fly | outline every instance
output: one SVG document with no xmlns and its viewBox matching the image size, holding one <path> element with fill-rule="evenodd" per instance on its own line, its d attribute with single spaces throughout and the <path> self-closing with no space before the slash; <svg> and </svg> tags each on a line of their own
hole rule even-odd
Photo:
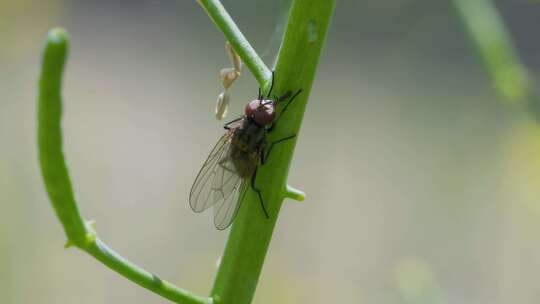
<svg viewBox="0 0 540 304">
<path fill-rule="evenodd" d="M 272 142 L 267 142 L 267 134 L 272 131 L 275 125 L 290 104 L 302 90 L 297 91 L 292 97 L 290 91 L 283 96 L 270 99 L 274 81 L 272 76 L 272 83 L 267 96 L 262 96 L 260 88 L 258 98 L 251 101 L 245 106 L 244 115 L 228 123 L 224 127 L 227 131 L 218 141 L 210 153 L 199 172 L 192 186 L 189 199 L 190 205 L 193 211 L 199 213 L 213 206 L 214 212 L 214 224 L 217 229 L 222 230 L 230 226 L 234 219 L 240 207 L 240 203 L 250 186 L 257 193 L 264 215 L 269 219 L 269 215 L 264 203 L 261 191 L 256 185 L 257 168 L 264 164 L 273 146 L 295 137 L 296 135 L 289 136 Z M 283 102 L 288 99 L 279 116 L 275 115 L 275 105 L 279 102 Z"/>
</svg>

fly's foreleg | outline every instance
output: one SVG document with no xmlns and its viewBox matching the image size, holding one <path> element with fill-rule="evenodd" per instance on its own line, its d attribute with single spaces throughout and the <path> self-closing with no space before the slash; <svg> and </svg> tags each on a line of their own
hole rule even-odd
<svg viewBox="0 0 540 304">
<path fill-rule="evenodd" d="M 267 95 L 267 99 L 270 96 L 274 86 L 274 81 L 275 73 L 272 69 L 272 75 L 270 87 L 269 91 Z"/>
<path fill-rule="evenodd" d="M 271 132 L 275 127 L 280 118 L 281 118 L 287 109 L 288 107 L 292 102 L 302 91 L 302 89 L 299 89 L 287 102 L 281 111 L 279 115 L 274 121 L 270 127 L 268 128 L 268 132 Z M 283 97 L 279 99 L 281 100 L 287 97 Z M 289 95 L 290 93 L 288 91 Z M 286 96 L 287 94 L 287 93 L 285 94 Z"/>
<path fill-rule="evenodd" d="M 228 130 L 232 129 L 230 127 L 230 125 L 241 120 L 242 118 L 243 120 L 243 117 L 239 117 L 239 118 L 233 120 L 229 122 L 224 125 L 224 129 Z"/>
<path fill-rule="evenodd" d="M 271 81 L 269 91 L 266 97 L 267 99 L 270 96 L 273 89 L 274 83 L 274 79 L 275 73 L 276 72 L 272 71 Z M 258 92 L 258 100 L 262 100 L 266 98 L 265 97 L 262 93 L 262 91 L 261 87 L 259 87 Z"/>
</svg>

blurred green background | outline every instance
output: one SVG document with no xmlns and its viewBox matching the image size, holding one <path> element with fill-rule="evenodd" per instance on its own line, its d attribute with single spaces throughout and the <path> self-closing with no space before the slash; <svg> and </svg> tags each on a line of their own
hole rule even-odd
<svg viewBox="0 0 540 304">
<path fill-rule="evenodd" d="M 305 116 L 290 174 L 290 183 L 308 192 L 306 202 L 285 201 L 254 301 L 260 303 L 539 303 L 538 279 L 540 268 L 540 127 L 523 112 L 499 98 L 451 1 L 405 0 L 339 0 Z M 221 89 L 216 73 L 229 64 L 224 48 L 224 39 L 195 1 L 132 1 L 128 4 L 106 1 L 60 1 L 0 0 L 0 303 L 169 303 L 129 282 L 80 251 L 62 249 L 66 239 L 44 192 L 38 169 L 35 139 L 36 85 L 42 46 L 47 29 L 61 25 L 71 33 L 71 47 L 65 82 L 65 147 L 81 208 L 86 217 L 96 220 L 100 237 L 127 258 L 177 284 L 206 296 L 228 233 L 214 230 L 211 212 L 196 216 L 188 206 L 188 192 L 200 166 L 223 129 L 213 116 L 214 103 Z M 270 65 L 280 43 L 275 34 L 284 4 L 276 1 L 227 1 L 223 2 L 255 48 Z M 540 5 L 532 0 L 496 1 L 516 45 L 517 51 L 533 76 L 540 77 Z M 245 102 L 256 95 L 257 84 L 247 70 L 233 88 L 229 119 L 240 112 Z"/>
</svg>

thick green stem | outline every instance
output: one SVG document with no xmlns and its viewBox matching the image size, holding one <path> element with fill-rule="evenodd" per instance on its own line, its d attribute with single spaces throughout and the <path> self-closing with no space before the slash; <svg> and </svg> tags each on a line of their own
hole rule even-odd
<svg viewBox="0 0 540 304">
<path fill-rule="evenodd" d="M 198 304 L 208 303 L 208 299 L 196 296 L 163 280 L 128 261 L 112 250 L 99 240 L 91 226 L 85 223 L 77 205 L 65 161 L 62 146 L 62 134 L 61 123 L 62 109 L 61 90 L 62 74 L 66 59 L 68 47 L 68 40 L 67 33 L 62 29 L 54 29 L 49 32 L 44 50 L 42 68 L 39 83 L 38 112 L 38 147 L 41 169 L 46 189 L 52 204 L 68 238 L 68 245 L 74 245 L 90 254 L 105 265 L 133 282 L 168 299 L 179 303 Z"/>
<path fill-rule="evenodd" d="M 271 72 L 238 28 L 219 0 L 197 0 L 206 11 L 217 27 L 221 29 L 228 40 L 262 87 L 266 87 L 270 81 L 271 77 Z"/>
<path fill-rule="evenodd" d="M 254 294 L 283 199 L 293 194 L 299 198 L 303 196 L 297 191 L 287 191 L 286 182 L 295 144 L 296 138 L 281 143 L 274 147 L 267 163 L 259 168 L 256 180 L 257 187 L 261 189 L 266 207 L 269 211 L 270 219 L 266 218 L 261 210 L 260 201 L 253 191 L 246 195 L 236 219 L 232 227 L 211 294 L 216 303 L 249 304 Z M 280 49 L 275 70 L 275 94 L 280 96 L 287 91 L 295 92 L 301 89 L 301 93 L 288 108 L 286 113 L 270 136 L 270 142 L 292 135 L 298 135 L 304 112 L 329 24 L 333 12 L 334 0 L 294 0 L 290 9 L 288 22 L 283 42 Z"/>
</svg>

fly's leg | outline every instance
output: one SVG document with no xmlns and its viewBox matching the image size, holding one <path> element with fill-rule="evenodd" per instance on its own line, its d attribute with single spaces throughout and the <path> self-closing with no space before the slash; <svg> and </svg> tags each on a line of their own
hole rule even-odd
<svg viewBox="0 0 540 304">
<path fill-rule="evenodd" d="M 261 206 L 266 218 L 269 219 L 269 215 L 266 209 L 262 196 L 261 190 L 256 187 L 255 182 L 256 184 L 257 169 L 258 168 L 256 168 L 251 178 L 251 187 L 258 195 Z"/>
<path fill-rule="evenodd" d="M 276 121 L 284 114 L 288 107 L 292 102 L 302 91 L 302 89 L 299 89 L 287 102 L 284 106 L 280 113 L 279 117 L 276 120 Z M 283 100 L 289 96 L 286 95 L 290 95 L 290 91 L 285 94 L 285 95 L 280 98 L 280 101 Z"/>
<path fill-rule="evenodd" d="M 233 120 L 229 122 L 224 125 L 224 129 L 229 130 L 231 129 L 230 126 L 232 124 L 243 119 L 243 117 L 239 117 L 239 118 Z"/>
<path fill-rule="evenodd" d="M 291 135 L 275 141 L 270 143 L 270 144 L 267 150 L 265 152 L 265 148 L 261 149 L 261 163 L 264 165 L 268 158 L 273 147 L 278 144 L 282 143 L 288 140 L 292 139 L 296 137 L 296 135 Z"/>
<path fill-rule="evenodd" d="M 272 75 L 270 88 L 268 93 L 267 95 L 267 99 L 270 96 L 273 89 L 274 83 L 274 79 L 275 73 L 276 72 L 272 71 Z"/>
<path fill-rule="evenodd" d="M 270 127 L 269 126 L 268 132 L 270 132 L 272 131 L 279 120 L 283 115 L 291 103 L 302 91 L 302 89 L 299 89 L 287 102 L 281 111 L 279 115 L 274 121 Z M 287 97 L 282 97 L 278 100 L 282 100 Z M 288 91 L 284 96 L 290 94 Z"/>
<path fill-rule="evenodd" d="M 273 100 L 269 100 L 265 103 L 262 104 L 265 105 L 269 103 L 272 103 L 274 105 L 280 102 L 281 101 L 286 99 L 290 97 L 291 95 L 291 91 L 288 91 L 280 97 L 274 94 L 273 97 L 274 98 Z"/>
<path fill-rule="evenodd" d="M 265 148 L 266 144 L 262 144 L 264 145 L 260 148 L 260 154 L 261 164 L 264 165 L 269 156 L 270 153 L 273 147 L 277 144 L 282 143 L 286 141 L 296 137 L 296 135 L 292 135 L 278 140 L 271 143 L 270 144 L 268 150 L 265 150 Z M 262 196 L 261 190 L 256 187 L 256 180 L 257 172 L 258 168 L 256 168 L 251 178 L 251 187 L 258 195 L 261 205 L 261 206 L 266 217 L 269 218 L 269 215 L 266 209 Z"/>
<path fill-rule="evenodd" d="M 274 97 L 275 103 L 279 103 L 281 101 L 286 99 L 290 97 L 292 92 L 290 90 L 288 91 L 280 97 L 276 95 L 274 95 Z"/>
<path fill-rule="evenodd" d="M 270 89 L 268 93 L 266 98 L 268 98 L 270 95 L 272 91 L 274 83 L 274 71 L 272 71 L 272 75 Z M 261 101 L 265 98 L 264 97 L 261 92 L 261 88 L 259 86 L 258 93 L 258 100 L 262 100 Z"/>
</svg>

